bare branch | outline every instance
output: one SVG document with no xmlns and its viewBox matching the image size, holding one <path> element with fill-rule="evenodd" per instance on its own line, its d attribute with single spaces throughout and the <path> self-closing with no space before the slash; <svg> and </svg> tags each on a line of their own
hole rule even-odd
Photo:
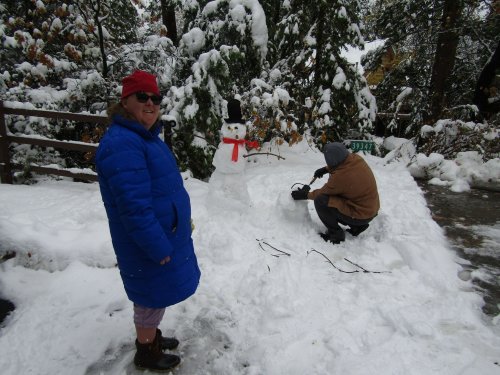
<svg viewBox="0 0 500 375">
<path fill-rule="evenodd" d="M 266 251 L 262 245 L 263 244 L 278 252 L 282 254 L 282 255 L 291 256 L 291 254 L 277 248 L 262 240 L 256 239 L 259 243 L 259 247 L 264 251 Z M 272 255 L 276 257 L 278 257 L 281 255 L 271 254 Z"/>
<path fill-rule="evenodd" d="M 259 246 L 265 253 L 266 251 L 260 242 L 259 243 Z M 270 255 L 278 258 L 280 256 L 275 254 L 270 254 Z"/>
<path fill-rule="evenodd" d="M 275 156 L 279 159 L 287 160 L 285 158 L 279 155 L 271 153 L 251 153 L 253 154 L 249 154 L 242 156 L 246 158 L 247 157 L 257 155 L 270 155 Z"/>
<path fill-rule="evenodd" d="M 292 255 L 286 252 L 276 248 L 277 247 L 273 247 L 273 246 L 266 242 L 261 242 L 264 244 L 281 253 L 288 256 L 290 256 Z"/>
</svg>

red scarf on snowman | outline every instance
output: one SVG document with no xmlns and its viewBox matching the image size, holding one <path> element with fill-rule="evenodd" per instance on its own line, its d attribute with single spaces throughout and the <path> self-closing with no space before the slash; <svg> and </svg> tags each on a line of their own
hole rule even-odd
<svg viewBox="0 0 500 375">
<path fill-rule="evenodd" d="M 238 146 L 241 145 L 245 145 L 250 148 L 258 148 L 259 146 L 258 142 L 256 141 L 248 141 L 243 139 L 239 140 L 230 138 L 223 137 L 223 143 L 228 144 L 233 144 L 232 159 L 230 159 L 234 162 L 238 162 Z"/>
</svg>

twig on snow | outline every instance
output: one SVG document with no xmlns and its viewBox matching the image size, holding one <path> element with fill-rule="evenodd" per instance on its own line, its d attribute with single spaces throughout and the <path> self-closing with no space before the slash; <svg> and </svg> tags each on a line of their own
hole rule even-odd
<svg viewBox="0 0 500 375">
<path fill-rule="evenodd" d="M 278 257 L 281 255 L 282 255 L 291 256 L 291 254 L 277 248 L 262 240 L 256 239 L 259 243 L 259 247 L 264 251 L 266 252 L 266 250 L 262 245 L 262 244 L 266 245 L 274 250 L 279 252 L 281 254 L 279 255 L 275 254 L 269 254 L 276 257 Z"/>
<path fill-rule="evenodd" d="M 313 248 L 312 247 L 311 251 L 307 252 L 308 255 L 311 252 L 315 252 L 319 254 L 324 257 L 327 261 L 329 263 L 336 269 L 341 272 L 346 273 L 354 273 L 361 272 L 358 270 L 350 271 L 346 271 L 341 269 L 336 266 L 335 265 L 327 256 L 322 253 L 318 251 Z"/>
<path fill-rule="evenodd" d="M 344 260 L 355 266 L 359 268 L 365 273 L 390 273 L 390 271 L 371 271 L 367 270 L 359 265 L 353 262 L 346 258 L 344 258 Z"/>
<path fill-rule="evenodd" d="M 308 254 L 311 252 L 315 252 L 321 255 L 336 269 L 341 272 L 346 273 L 356 273 L 361 272 L 360 270 L 346 271 L 341 269 L 333 264 L 333 263 L 327 256 L 320 252 L 314 249 L 311 250 L 311 251 L 306 254 Z M 344 260 L 358 268 L 362 270 L 363 273 L 374 273 L 378 274 L 385 273 L 390 273 L 390 271 L 372 271 L 368 270 L 353 262 L 346 258 L 344 258 Z"/>
</svg>

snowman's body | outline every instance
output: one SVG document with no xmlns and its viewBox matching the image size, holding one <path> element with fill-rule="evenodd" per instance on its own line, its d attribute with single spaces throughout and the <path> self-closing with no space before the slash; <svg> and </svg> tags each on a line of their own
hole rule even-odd
<svg viewBox="0 0 500 375">
<path fill-rule="evenodd" d="M 246 125 L 239 123 L 225 123 L 221 129 L 221 141 L 218 146 L 213 159 L 213 164 L 216 169 L 213 173 L 210 179 L 210 184 L 212 193 L 222 197 L 234 199 L 249 205 L 250 199 L 247 188 L 244 173 L 246 162 L 246 158 L 244 157 L 247 153 L 245 145 Z"/>
<path fill-rule="evenodd" d="M 245 167 L 246 160 L 243 156 L 247 154 L 245 146 L 246 127 L 244 124 L 236 123 L 230 123 L 222 125 L 221 132 L 222 139 L 214 156 L 213 163 L 218 173 L 235 174 L 242 173 Z M 233 156 L 234 154 L 235 146 L 237 150 L 236 161 Z"/>
</svg>

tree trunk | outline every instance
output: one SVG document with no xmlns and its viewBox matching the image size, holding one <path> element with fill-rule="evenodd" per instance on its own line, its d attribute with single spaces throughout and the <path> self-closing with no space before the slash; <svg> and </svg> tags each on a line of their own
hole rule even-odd
<svg viewBox="0 0 500 375">
<path fill-rule="evenodd" d="M 492 112 L 497 112 L 499 109 L 499 104 L 493 105 L 488 102 L 490 94 L 489 89 L 495 78 L 496 74 L 496 70 L 500 68 L 500 40 L 495 51 L 479 75 L 475 90 L 473 102 L 478 108 L 481 113 L 486 114 Z"/>
<path fill-rule="evenodd" d="M 99 18 L 99 12 L 96 12 L 96 15 L 95 20 L 98 27 L 99 41 L 99 46 L 101 54 L 102 62 L 102 75 L 104 79 L 106 79 L 108 74 L 107 57 L 105 52 L 104 43 L 104 39 L 102 27 L 102 24 Z"/>
<path fill-rule="evenodd" d="M 178 45 L 178 41 L 176 21 L 175 10 L 175 5 L 173 5 L 171 1 L 167 0 L 161 0 L 162 23 L 166 27 L 167 31 L 167 37 L 171 39 L 173 43 L 176 48 Z"/>
<path fill-rule="evenodd" d="M 455 30 L 462 12 L 463 4 L 463 0 L 444 0 L 443 5 L 443 11 L 440 29 L 437 41 L 436 53 L 435 53 L 430 85 L 430 90 L 431 104 L 429 117 L 426 122 L 434 122 L 439 118 L 446 103 L 445 93 L 447 86 L 448 80 L 453 70 L 459 38 Z"/>
<path fill-rule="evenodd" d="M 91 8 L 94 12 L 94 21 L 97 27 L 98 33 L 98 39 L 101 56 L 102 62 L 102 75 L 105 80 L 108 74 L 107 57 L 105 52 L 103 31 L 101 19 L 101 13 L 102 5 L 101 0 L 97 0 L 95 3 L 92 1 L 90 2 Z"/>
</svg>

